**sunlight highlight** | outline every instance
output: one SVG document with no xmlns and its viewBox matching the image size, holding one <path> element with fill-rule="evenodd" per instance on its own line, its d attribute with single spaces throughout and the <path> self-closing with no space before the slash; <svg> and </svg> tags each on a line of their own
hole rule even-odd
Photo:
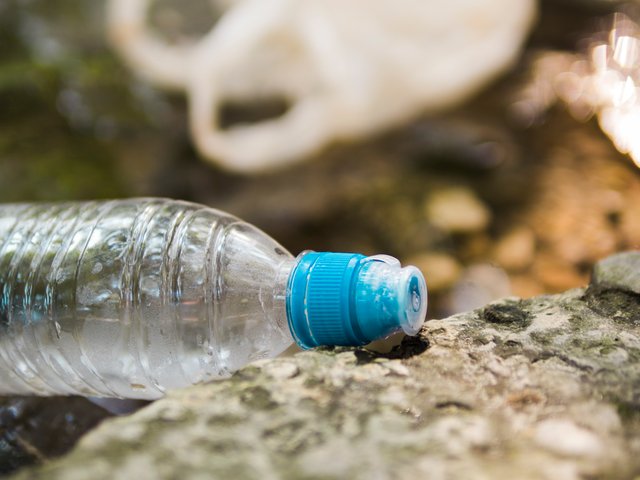
<svg viewBox="0 0 640 480">
<path fill-rule="evenodd" d="M 619 151 L 629 155 L 637 166 L 640 167 L 640 27 L 626 15 L 619 13 L 614 16 L 613 25 L 606 38 L 594 41 L 589 52 L 587 70 L 582 76 L 580 70 L 585 70 L 584 61 L 577 61 L 571 68 L 573 74 L 560 79 L 558 91 L 559 96 L 571 106 L 584 101 L 595 109 L 600 127 L 610 138 Z"/>
</svg>

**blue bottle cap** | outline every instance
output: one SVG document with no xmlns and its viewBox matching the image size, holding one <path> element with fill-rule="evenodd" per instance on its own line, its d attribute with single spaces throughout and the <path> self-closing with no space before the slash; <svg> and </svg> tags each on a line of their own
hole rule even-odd
<svg viewBox="0 0 640 480">
<path fill-rule="evenodd" d="M 301 255 L 289 278 L 287 294 L 287 313 L 290 330 L 298 345 L 306 349 L 322 345 L 337 345 L 352 346 L 363 345 L 401 330 L 410 335 L 417 334 L 424 320 L 427 306 L 427 287 L 423 276 L 417 268 L 410 266 L 402 268 L 397 260 L 388 256 L 367 257 L 354 253 L 308 252 Z"/>
</svg>

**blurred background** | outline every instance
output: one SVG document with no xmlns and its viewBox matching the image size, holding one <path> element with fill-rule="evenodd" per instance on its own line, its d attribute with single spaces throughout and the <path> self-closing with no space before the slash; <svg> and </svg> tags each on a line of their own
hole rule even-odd
<svg viewBox="0 0 640 480">
<path fill-rule="evenodd" d="M 193 111 L 198 108 L 199 65 L 173 66 L 173 72 L 188 68 L 192 87 L 176 88 L 157 80 L 127 55 L 127 38 L 114 41 L 108 33 L 104 2 L 87 0 L 0 0 L 0 202 L 12 202 L 159 196 L 195 201 L 228 211 L 258 226 L 295 254 L 305 249 L 391 254 L 424 270 L 430 292 L 429 318 L 438 318 L 477 307 L 509 294 L 524 297 L 563 291 L 586 284 L 594 262 L 612 253 L 640 247 L 640 72 L 639 3 L 587 0 L 544 0 L 528 13 L 513 12 L 513 35 L 486 45 L 487 49 L 505 48 L 501 63 L 485 67 L 458 62 L 440 81 L 443 88 L 468 74 L 478 80 L 440 102 L 400 85 L 370 95 L 360 118 L 375 118 L 376 106 L 406 102 L 405 111 L 369 128 L 353 128 L 342 121 L 332 99 L 337 133 L 283 166 L 238 170 L 221 161 L 198 141 Z M 7 399 L 0 404 L 0 469 L 6 471 L 65 452 L 81 434 L 110 413 L 82 399 Z M 237 5 L 256 2 L 228 1 L 212 8 L 209 1 L 157 1 L 148 8 L 147 28 L 168 45 L 172 42 L 192 48 Z M 215 120 L 221 130 L 286 115 L 288 107 L 279 96 L 260 95 L 253 101 L 220 103 Z M 462 51 L 455 41 L 441 41 L 416 68 L 443 69 Z M 456 22 L 456 9 L 465 10 L 464 0 L 446 8 L 433 2 L 433 18 Z M 381 38 L 393 38 L 394 30 L 380 23 Z M 284 66 L 306 59 L 304 51 L 284 61 Z M 372 56 L 382 72 L 394 63 Z M 305 17 L 305 11 L 285 21 L 285 28 Z M 498 13 L 484 23 L 512 21 Z M 269 64 L 253 63 L 256 73 Z M 487 11 L 497 2 L 485 1 Z M 461 26 L 448 23 L 447 31 Z"/>
</svg>

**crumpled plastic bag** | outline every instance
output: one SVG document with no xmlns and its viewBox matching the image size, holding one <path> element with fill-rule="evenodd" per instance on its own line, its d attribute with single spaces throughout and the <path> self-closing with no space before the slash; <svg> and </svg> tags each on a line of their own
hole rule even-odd
<svg viewBox="0 0 640 480">
<path fill-rule="evenodd" d="M 134 70 L 160 87 L 183 90 L 188 94 L 191 130 L 196 146 L 203 156 L 229 170 L 248 173 L 269 170 L 294 163 L 337 141 L 358 139 L 401 123 L 421 113 L 448 107 L 465 99 L 510 65 L 516 58 L 535 16 L 535 0 L 449 0 L 445 2 L 421 0 L 228 0 L 222 3 L 225 12 L 208 34 L 194 44 L 173 46 L 162 42 L 145 24 L 150 0 L 111 0 L 108 18 L 109 32 L 113 43 Z M 286 98 L 290 108 L 279 117 L 223 129 L 219 120 L 219 109 L 226 102 L 275 97 Z"/>
</svg>

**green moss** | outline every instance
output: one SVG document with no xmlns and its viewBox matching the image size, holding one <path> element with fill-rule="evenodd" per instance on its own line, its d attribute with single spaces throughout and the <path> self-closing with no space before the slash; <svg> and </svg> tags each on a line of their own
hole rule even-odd
<svg viewBox="0 0 640 480">
<path fill-rule="evenodd" d="M 311 447 L 320 444 L 326 436 L 322 433 L 320 425 L 318 430 L 310 430 L 304 420 L 300 419 L 296 419 L 277 424 L 264 430 L 261 436 L 263 441 L 271 444 L 281 452 L 286 455 L 291 454 L 299 454 Z"/>
<path fill-rule="evenodd" d="M 614 352 L 617 348 L 613 346 L 609 345 L 605 345 L 607 346 L 604 346 L 599 349 L 599 353 L 602 355 L 606 355 Z"/>
<path fill-rule="evenodd" d="M 240 393 L 240 400 L 252 408 L 263 410 L 271 410 L 277 407 L 278 404 L 272 398 L 270 391 L 261 386 L 251 386 L 243 389 Z"/>
<path fill-rule="evenodd" d="M 225 413 L 223 414 L 211 416 L 206 419 L 207 426 L 214 428 L 221 428 L 232 427 L 241 423 L 244 419 L 239 416 Z"/>
<path fill-rule="evenodd" d="M 640 402 L 624 401 L 617 401 L 616 406 L 618 414 L 623 421 L 623 422 L 627 422 L 631 421 L 638 422 L 640 421 Z"/>
<path fill-rule="evenodd" d="M 534 331 L 529 334 L 529 336 L 533 341 L 542 346 L 549 346 L 552 342 L 553 338 L 555 337 L 558 332 L 554 329 L 550 330 L 544 330 Z"/>
</svg>

